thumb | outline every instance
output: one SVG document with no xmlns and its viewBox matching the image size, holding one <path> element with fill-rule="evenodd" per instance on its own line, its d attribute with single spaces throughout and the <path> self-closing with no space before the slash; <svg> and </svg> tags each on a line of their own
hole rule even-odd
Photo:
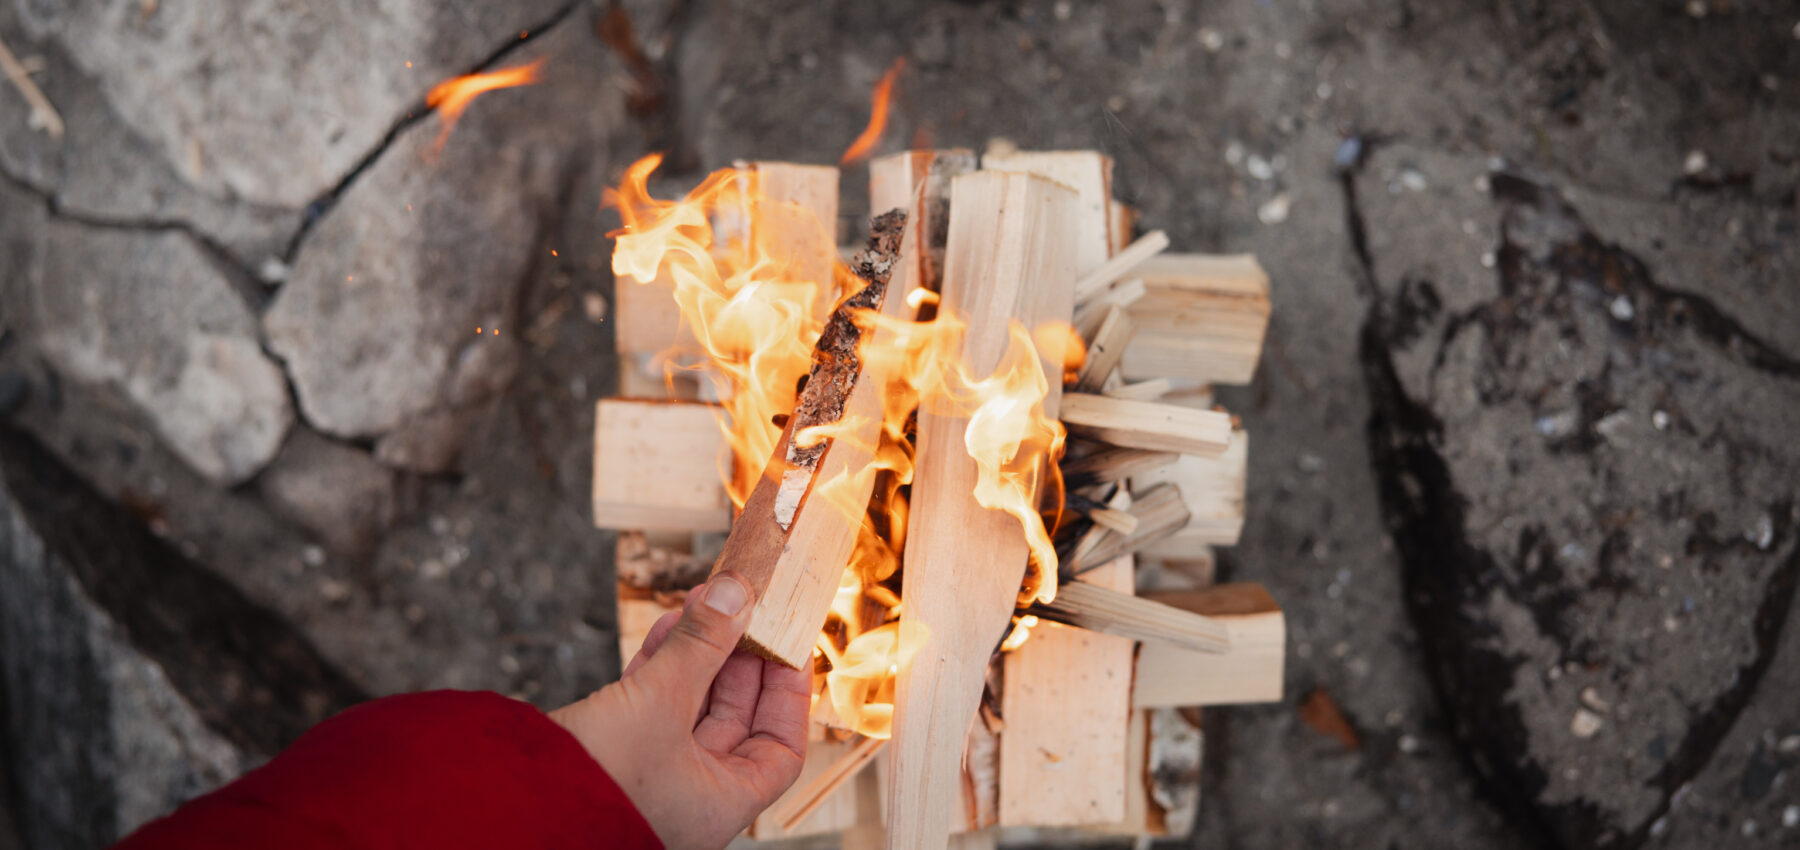
<svg viewBox="0 0 1800 850">
<path fill-rule="evenodd" d="M 694 604 L 688 604 L 662 644 L 637 675 L 653 693 L 661 694 L 674 703 L 668 707 L 675 715 L 692 718 L 698 714 L 720 669 L 733 652 L 747 627 L 752 607 L 749 587 L 731 572 L 721 572 L 689 595 Z"/>
</svg>

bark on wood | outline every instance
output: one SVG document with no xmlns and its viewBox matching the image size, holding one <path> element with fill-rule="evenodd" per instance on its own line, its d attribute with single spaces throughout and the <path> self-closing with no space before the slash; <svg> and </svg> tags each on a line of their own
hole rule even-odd
<svg viewBox="0 0 1800 850">
<path fill-rule="evenodd" d="M 863 334 L 852 319 L 852 310 L 873 310 L 895 316 L 904 306 L 903 298 L 889 293 L 889 279 L 901 249 L 906 214 L 896 210 L 874 219 L 868 247 L 850 269 L 864 285 L 835 310 L 816 347 L 814 366 L 773 455 L 731 531 L 715 570 L 733 569 L 748 581 L 756 597 L 744 648 L 796 668 L 807 662 L 855 541 L 859 521 L 828 500 L 811 500 L 815 485 L 860 471 L 867 465 L 880 430 L 880 399 L 887 377 L 864 364 L 859 352 Z M 836 423 L 848 414 L 852 429 L 811 446 L 795 445 L 796 435 L 807 427 Z M 845 503 L 866 504 L 873 481 L 867 480 L 857 493 L 845 494 Z"/>
</svg>

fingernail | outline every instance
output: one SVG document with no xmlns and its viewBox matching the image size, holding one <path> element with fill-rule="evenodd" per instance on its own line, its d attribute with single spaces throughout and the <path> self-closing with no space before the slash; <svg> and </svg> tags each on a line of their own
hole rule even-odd
<svg viewBox="0 0 1800 850">
<path fill-rule="evenodd" d="M 720 576 L 709 583 L 703 600 L 705 605 L 727 616 L 735 616 L 744 606 L 748 599 L 748 591 L 739 581 L 728 576 Z"/>
</svg>

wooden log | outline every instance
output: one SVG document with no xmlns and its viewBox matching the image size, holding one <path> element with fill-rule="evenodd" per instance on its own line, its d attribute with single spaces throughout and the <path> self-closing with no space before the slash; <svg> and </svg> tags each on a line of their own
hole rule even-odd
<svg viewBox="0 0 1800 850">
<path fill-rule="evenodd" d="M 1222 654 L 1183 649 L 1164 643 L 1145 643 L 1138 654 L 1133 701 L 1139 708 L 1274 702 L 1281 701 L 1285 652 L 1285 621 L 1279 606 L 1260 584 L 1238 583 L 1191 591 L 1151 593 L 1148 598 L 1162 604 L 1204 616 L 1224 625 L 1230 636 L 1230 649 Z"/>
<path fill-rule="evenodd" d="M 1149 644 L 1162 644 L 1193 652 L 1218 654 L 1229 652 L 1233 646 L 1231 632 L 1224 621 L 1150 598 L 1141 598 L 1132 594 L 1130 588 L 1123 590 L 1081 582 L 1065 583 L 1053 601 L 1033 603 L 1027 610 L 1041 619 L 1057 622 L 1104 634 L 1119 636 Z"/>
<path fill-rule="evenodd" d="M 1085 273 L 1076 285 L 1076 300 L 1079 305 L 1099 295 L 1153 257 L 1167 248 L 1171 242 L 1164 231 L 1158 230 L 1144 235 L 1097 267 Z"/>
<path fill-rule="evenodd" d="M 1224 384 L 1248 384 L 1254 376 L 1270 314 L 1267 275 L 1252 255 L 1220 256 L 1188 254 L 1164 254 L 1145 261 L 1132 273 L 1146 282 L 1147 294 L 1131 305 L 1132 316 L 1140 330 L 1124 357 L 1123 368 L 1127 378 L 1177 377 Z"/>
<path fill-rule="evenodd" d="M 1242 429 L 1232 432 L 1229 448 L 1217 458 L 1206 458 L 1184 455 L 1173 463 L 1134 474 L 1131 479 L 1133 487 L 1143 490 L 1165 483 L 1176 485 L 1189 514 L 1188 522 L 1161 544 L 1160 551 L 1177 553 L 1204 545 L 1232 545 L 1238 542 L 1243 526 L 1247 475 L 1248 433 Z"/>
<path fill-rule="evenodd" d="M 634 399 L 605 399 L 597 403 L 594 453 L 593 518 L 596 526 L 619 529 L 650 529 L 684 531 L 725 531 L 731 527 L 731 503 L 726 491 L 722 472 L 729 453 L 713 406 L 701 403 Z"/>
<path fill-rule="evenodd" d="M 968 420 L 939 411 L 921 410 L 903 584 L 903 625 L 923 629 L 924 644 L 899 674 L 888 787 L 890 817 L 889 848 L 944 848 L 956 817 L 962 744 L 977 709 L 989 660 L 987 649 L 996 646 L 1009 620 L 1027 564 L 1028 548 L 1015 517 L 979 506 L 972 493 L 978 472 L 962 441 Z M 954 178 L 941 311 L 969 323 L 961 358 L 977 376 L 993 371 L 1008 345 L 1008 322 L 1017 320 L 1028 327 L 1071 314 L 1078 197 L 1060 185 L 1027 175 L 977 171 Z M 1047 375 L 1060 373 L 1063 351 L 1040 349 Z M 1043 409 L 1055 416 L 1061 387 L 1051 380 Z"/>
<path fill-rule="evenodd" d="M 838 305 L 819 340 L 812 370 L 774 452 L 733 527 L 715 570 L 733 569 L 749 583 L 756 599 L 742 646 L 758 654 L 796 668 L 808 661 L 853 546 L 875 480 L 868 466 L 880 435 L 882 394 L 887 385 L 884 358 L 863 359 L 866 344 L 880 344 L 881 329 L 873 329 L 869 341 L 851 319 L 855 310 L 869 309 L 898 318 L 906 308 L 903 296 L 889 291 L 889 279 L 901 251 L 905 214 L 895 211 L 875 218 L 868 247 L 851 269 L 866 285 Z M 806 446 L 795 436 L 820 425 L 840 428 L 833 436 Z M 827 494 L 817 484 L 841 489 Z"/>
<path fill-rule="evenodd" d="M 1087 355 L 1078 374 L 1075 386 L 1076 391 L 1091 393 L 1100 391 L 1108 378 L 1112 376 L 1135 330 L 1134 324 L 1124 309 L 1114 306 L 1109 308 L 1101 322 L 1092 335 L 1087 338 Z"/>
<path fill-rule="evenodd" d="M 999 816 L 1002 826 L 1070 826 L 1112 823 L 1126 817 L 1124 782 L 1129 759 L 1130 671 L 1133 645 L 1130 639 L 1041 621 L 1025 644 L 1005 655 L 1004 704 L 1006 727 L 1001 736 Z M 1073 592 L 1078 602 L 1088 591 L 1129 598 L 1133 582 L 1133 560 L 1127 555 L 1060 588 L 1058 599 Z"/>
<path fill-rule="evenodd" d="M 1070 567 L 1073 575 L 1079 575 L 1087 570 L 1108 562 L 1124 554 L 1133 553 L 1152 543 L 1173 535 L 1189 522 L 1189 513 L 1178 489 L 1169 485 L 1161 485 L 1150 489 L 1133 498 L 1129 511 L 1137 520 L 1133 530 L 1125 534 L 1110 532 L 1102 537 L 1097 543 L 1076 554 Z"/>
<path fill-rule="evenodd" d="M 1117 446 L 1162 451 L 1173 451 L 1205 457 L 1217 457 L 1230 447 L 1231 419 L 1224 413 L 1149 402 L 1134 401 L 1084 393 L 1070 393 L 1065 396 L 1060 418 L 1071 432 Z"/>
</svg>

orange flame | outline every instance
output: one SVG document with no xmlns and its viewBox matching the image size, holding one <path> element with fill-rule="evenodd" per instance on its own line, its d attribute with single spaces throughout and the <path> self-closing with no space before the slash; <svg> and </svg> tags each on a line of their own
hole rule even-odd
<svg viewBox="0 0 1800 850">
<path fill-rule="evenodd" d="M 815 706 L 836 716 L 831 723 L 883 738 L 891 726 L 894 676 L 924 641 L 924 632 L 898 621 L 903 601 L 895 594 L 909 515 L 906 492 L 914 471 L 910 430 L 916 411 L 926 409 L 967 419 L 964 447 L 977 464 L 976 501 L 1017 517 L 1031 552 L 1031 569 L 1021 593 L 1023 600 L 1052 598 L 1057 557 L 1038 507 L 1041 492 L 1060 500 L 1060 481 L 1053 473 L 1065 436 L 1061 424 L 1043 410 L 1050 383 L 1039 351 L 1063 353 L 1073 332 L 1064 324 L 1036 329 L 1039 340 L 1015 321 L 1001 362 L 987 374 L 976 374 L 962 359 L 967 328 L 965 318 L 941 311 L 924 323 L 862 309 L 851 317 L 863 332 L 861 354 L 870 374 L 885 374 L 880 425 L 870 462 L 815 483 L 807 500 L 839 511 L 858 526 L 858 537 L 815 649 L 828 668 Z M 797 379 L 807 373 L 823 323 L 817 293 L 835 282 L 806 279 L 796 258 L 830 242 L 829 232 L 804 209 L 763 199 L 754 172 L 716 171 L 679 202 L 653 199 L 646 184 L 661 160 L 653 155 L 633 164 L 607 202 L 619 208 L 625 225 L 617 233 L 612 265 L 616 275 L 669 288 L 714 388 L 724 408 L 720 426 L 737 460 L 724 474 L 733 499 L 742 507 L 781 437 L 775 418 L 794 409 Z M 842 421 L 803 428 L 792 437 L 797 446 L 851 438 L 870 423 L 847 416 Z M 894 291 L 913 308 L 937 301 L 935 293 Z M 832 275 L 855 282 L 841 265 Z"/>
<path fill-rule="evenodd" d="M 893 84 L 905 65 L 904 57 L 899 57 L 885 72 L 873 91 L 871 116 L 868 125 L 846 150 L 840 160 L 840 166 L 867 159 L 878 142 L 886 126 Z"/>
<path fill-rule="evenodd" d="M 540 58 L 526 65 L 456 77 L 437 84 L 427 94 L 426 105 L 438 111 L 441 128 L 435 143 L 434 151 L 440 152 L 463 112 L 476 97 L 490 91 L 537 83 L 545 58 Z"/>
</svg>

